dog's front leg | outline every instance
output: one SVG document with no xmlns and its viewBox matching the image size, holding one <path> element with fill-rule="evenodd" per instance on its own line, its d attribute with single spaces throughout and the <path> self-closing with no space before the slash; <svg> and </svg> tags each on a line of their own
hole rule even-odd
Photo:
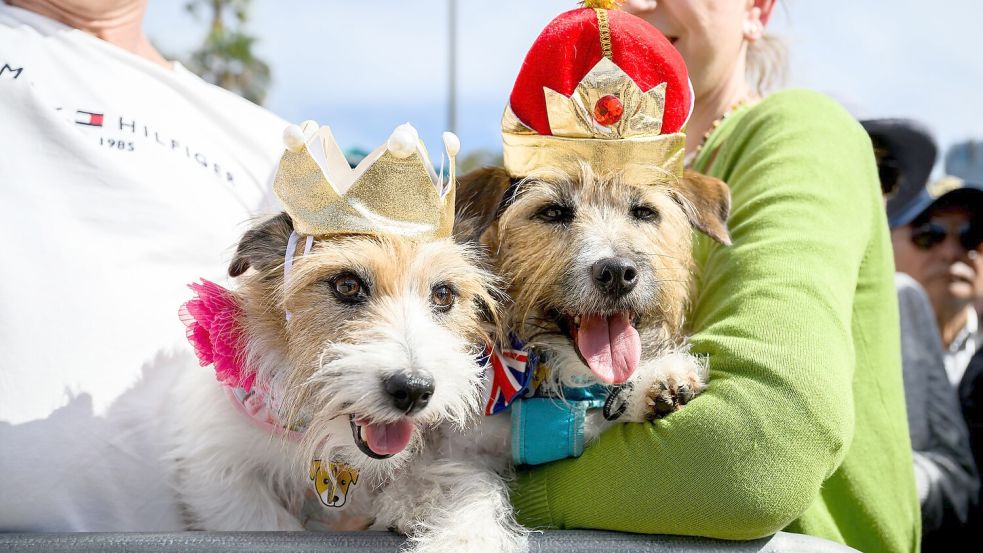
<svg viewBox="0 0 983 553">
<path fill-rule="evenodd" d="M 440 553 L 451 552 L 474 553 L 523 553 L 528 551 L 527 531 L 515 522 L 509 501 L 507 487 L 503 478 L 489 469 L 465 462 L 443 460 L 430 463 L 419 463 L 383 490 L 379 498 L 379 517 L 398 531 L 408 536 L 411 553 Z"/>
<path fill-rule="evenodd" d="M 220 457 L 186 458 L 179 460 L 178 486 L 181 499 L 188 511 L 191 527 L 214 531 L 242 531 L 303 530 L 299 520 L 286 509 L 271 488 L 270 479 L 240 464 L 221 466 L 224 460 Z"/>
<path fill-rule="evenodd" d="M 218 531 L 300 530 L 300 522 L 284 505 L 284 501 L 274 493 L 274 483 L 284 483 L 284 475 L 292 474 L 290 462 L 292 447 L 257 429 L 235 410 L 225 393 L 204 370 L 191 370 L 181 378 L 173 391 L 172 408 L 167 413 L 170 447 L 167 457 L 173 469 L 173 484 L 184 507 L 190 528 Z M 306 482 L 302 479 L 293 487 L 302 490 Z M 274 479 L 270 475 L 282 475 Z"/>
<path fill-rule="evenodd" d="M 661 418 L 679 409 L 706 388 L 706 365 L 699 358 L 684 352 L 675 352 L 642 364 L 626 384 L 612 391 L 614 397 L 610 398 L 602 414 L 601 410 L 588 412 L 585 422 L 585 443 L 589 444 L 615 423 L 634 422 L 646 422 Z"/>
<path fill-rule="evenodd" d="M 646 422 L 663 417 L 679 409 L 704 390 L 706 385 L 707 371 L 705 362 L 689 353 L 677 351 L 643 363 L 622 390 L 619 400 L 626 403 L 624 411 L 617 419 L 618 422 Z"/>
</svg>

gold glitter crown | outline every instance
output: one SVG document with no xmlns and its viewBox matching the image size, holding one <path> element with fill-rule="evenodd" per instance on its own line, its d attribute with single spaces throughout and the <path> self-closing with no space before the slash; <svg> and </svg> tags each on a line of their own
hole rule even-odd
<svg viewBox="0 0 983 553">
<path fill-rule="evenodd" d="M 284 141 L 287 147 L 280 161 L 273 188 L 293 222 L 295 231 L 299 234 L 317 236 L 341 234 L 388 234 L 426 239 L 449 238 L 453 228 L 455 184 L 455 158 L 460 148 L 459 140 L 453 133 L 445 132 L 443 136 L 445 148 L 449 158 L 449 177 L 446 181 L 436 173 L 426 150 L 415 129 L 407 123 L 396 128 L 385 144 L 372 151 L 353 170 L 348 163 L 329 129 L 308 121 L 299 126 L 292 125 L 284 131 Z"/>
<path fill-rule="evenodd" d="M 551 135 L 541 135 L 523 123 L 508 105 L 502 119 L 504 160 L 507 169 L 514 178 L 527 176 L 542 168 L 558 168 L 576 174 L 578 163 L 585 162 L 602 171 L 619 171 L 628 178 L 651 179 L 653 167 L 657 173 L 682 175 L 685 141 L 685 131 L 661 135 L 667 83 L 663 82 L 647 91 L 642 91 L 632 78 L 607 57 L 603 58 L 587 73 L 569 97 L 547 87 L 543 89 Z"/>
</svg>

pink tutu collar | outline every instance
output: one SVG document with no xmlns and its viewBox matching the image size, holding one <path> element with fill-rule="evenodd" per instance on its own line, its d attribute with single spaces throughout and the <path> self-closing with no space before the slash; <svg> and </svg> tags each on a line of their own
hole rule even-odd
<svg viewBox="0 0 983 553">
<path fill-rule="evenodd" d="M 179 311 L 179 317 L 185 325 L 188 339 L 194 348 L 201 366 L 213 365 L 217 380 L 232 388 L 242 388 L 246 393 L 252 389 L 256 376 L 255 372 L 246 367 L 245 336 L 240 324 L 242 313 L 242 308 L 237 298 L 231 291 L 202 278 L 200 283 L 193 283 L 189 286 L 195 294 L 194 298 L 182 305 Z"/>
</svg>

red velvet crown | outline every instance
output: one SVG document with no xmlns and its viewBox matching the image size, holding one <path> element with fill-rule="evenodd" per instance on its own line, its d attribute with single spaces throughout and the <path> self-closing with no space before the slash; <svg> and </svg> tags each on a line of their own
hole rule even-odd
<svg viewBox="0 0 983 553">
<path fill-rule="evenodd" d="M 598 12 L 594 9 L 580 8 L 563 13 L 550 22 L 535 41 L 526 56 L 510 97 L 512 111 L 520 121 L 541 135 L 552 135 L 547 115 L 544 86 L 569 97 L 589 71 L 604 57 Z M 615 10 L 605 10 L 610 39 L 611 61 L 625 72 L 644 92 L 664 82 L 667 83 L 662 129 L 663 134 L 680 132 L 690 113 L 692 99 L 686 66 L 681 56 L 664 36 L 649 23 L 633 15 Z"/>
</svg>

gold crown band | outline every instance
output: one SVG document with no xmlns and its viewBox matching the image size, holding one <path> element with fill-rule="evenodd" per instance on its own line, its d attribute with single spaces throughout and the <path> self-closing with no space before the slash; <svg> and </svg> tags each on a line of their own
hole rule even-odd
<svg viewBox="0 0 983 553">
<path fill-rule="evenodd" d="M 619 174 L 628 181 L 641 184 L 670 183 L 683 174 L 685 133 L 677 133 L 653 136 L 642 136 L 617 140 L 608 140 L 585 138 L 570 138 L 533 134 L 520 134 L 503 132 L 503 155 L 505 168 L 512 178 L 523 178 L 545 170 L 558 170 L 570 176 L 577 176 L 580 171 L 580 164 L 587 162 L 598 175 Z"/>
<path fill-rule="evenodd" d="M 603 54 L 607 59 L 612 59 L 612 50 L 610 30 L 606 10 L 599 8 L 595 8 L 598 20 L 600 40 Z"/>
</svg>

